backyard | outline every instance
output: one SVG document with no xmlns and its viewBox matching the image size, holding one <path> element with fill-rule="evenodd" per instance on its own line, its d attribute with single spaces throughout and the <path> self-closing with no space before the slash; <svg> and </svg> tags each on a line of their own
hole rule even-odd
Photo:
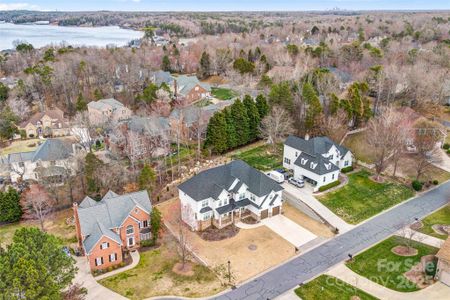
<svg viewBox="0 0 450 300">
<path fill-rule="evenodd" d="M 351 149 L 352 153 L 354 154 L 356 159 L 366 163 L 372 163 L 375 159 L 375 154 L 367 143 L 366 138 L 366 132 L 359 132 L 347 136 L 342 144 L 349 149 Z"/>
<path fill-rule="evenodd" d="M 393 290 L 401 292 L 410 292 L 419 290 L 419 287 L 404 276 L 405 273 L 411 270 L 411 268 L 420 262 L 421 257 L 428 255 L 433 255 L 437 253 L 438 249 L 418 242 L 410 241 L 410 246 L 418 251 L 415 255 L 405 256 L 396 255 L 392 250 L 394 247 L 405 244 L 405 239 L 398 237 L 391 237 L 354 257 L 352 261 L 346 264 L 351 270 L 375 282 Z"/>
<path fill-rule="evenodd" d="M 447 239 L 448 235 L 439 234 L 431 227 L 434 225 L 446 225 L 450 227 L 450 206 L 448 205 L 443 208 L 439 210 L 428 216 L 421 221 L 423 225 L 423 227 L 417 230 L 420 232 L 442 239 Z"/>
<path fill-rule="evenodd" d="M 237 95 L 233 90 L 225 88 L 219 88 L 213 87 L 212 86 L 211 91 L 212 96 L 220 100 L 229 100 L 237 96 Z"/>
<path fill-rule="evenodd" d="M 5 147 L 0 149 L 0 156 L 6 155 L 11 153 L 22 152 L 26 152 L 35 150 L 38 146 L 38 142 L 42 142 L 44 140 L 38 139 L 29 139 L 27 140 L 16 140 L 14 141 L 9 145 Z"/>
<path fill-rule="evenodd" d="M 99 281 L 99 283 L 116 292 L 130 299 L 146 299 L 144 298 L 166 295 L 170 295 L 190 297 L 201 297 L 215 294 L 224 289 L 220 281 L 210 269 L 202 265 L 193 262 L 189 263 L 192 268 L 191 274 L 182 275 L 174 271 L 175 264 L 179 262 L 175 241 L 169 233 L 164 233 L 160 248 L 139 253 L 141 257 L 138 265 L 132 269 L 111 277 Z"/>
<path fill-rule="evenodd" d="M 346 283 L 341 280 L 331 276 L 326 275 L 322 275 L 305 284 L 295 290 L 296 295 L 300 298 L 304 300 L 332 299 L 339 300 L 352 300 L 356 299 L 363 300 L 373 300 L 378 299 L 358 289 L 353 286 Z"/>
<path fill-rule="evenodd" d="M 326 194 L 317 198 L 327 207 L 350 224 L 356 224 L 381 212 L 386 209 L 395 205 L 413 196 L 414 192 L 409 188 L 401 184 L 389 181 L 381 183 L 376 182 L 370 179 L 371 173 L 365 170 L 362 170 L 348 175 L 349 179 L 348 184 L 337 190 Z"/>
<path fill-rule="evenodd" d="M 75 227 L 66 223 L 67 219 L 73 216 L 73 209 L 67 209 L 62 211 L 49 215 L 46 219 L 44 223 L 44 227 L 48 233 L 52 234 L 62 239 L 64 243 L 69 244 L 76 242 L 75 231 Z M 39 222 L 35 220 L 30 220 L 26 221 L 23 221 L 16 223 L 5 225 L 0 226 L 0 245 L 5 245 L 10 244 L 15 231 L 23 227 L 31 227 L 29 226 L 37 227 L 39 226 Z"/>
<path fill-rule="evenodd" d="M 244 161 L 253 167 L 262 171 L 267 171 L 279 168 L 283 167 L 282 166 L 283 144 L 277 145 L 274 150 L 271 145 L 267 145 L 263 144 L 263 145 L 255 147 L 250 147 L 235 151 L 230 155 L 234 159 L 240 159 Z"/>
</svg>

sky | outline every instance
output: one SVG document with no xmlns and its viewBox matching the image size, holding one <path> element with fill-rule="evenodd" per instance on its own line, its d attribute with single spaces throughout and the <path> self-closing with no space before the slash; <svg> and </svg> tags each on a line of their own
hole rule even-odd
<svg viewBox="0 0 450 300">
<path fill-rule="evenodd" d="M 320 10 L 328 10 L 337 7 L 341 9 L 352 10 L 441 10 L 443 9 L 450 10 L 450 0 L 322 0 L 221 0 L 112 0 L 0 0 L 0 10 L 24 9 L 29 10 L 89 11 L 102 10 L 129 11 L 297 11 Z"/>
</svg>

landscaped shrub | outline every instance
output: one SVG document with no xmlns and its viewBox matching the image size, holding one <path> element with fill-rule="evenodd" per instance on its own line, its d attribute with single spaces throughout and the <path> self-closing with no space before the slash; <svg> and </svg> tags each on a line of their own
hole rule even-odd
<svg viewBox="0 0 450 300">
<path fill-rule="evenodd" d="M 155 242 L 152 240 L 144 240 L 140 242 L 141 247 L 151 247 L 155 245 Z"/>
<path fill-rule="evenodd" d="M 349 167 L 345 167 L 341 169 L 342 174 L 343 173 L 347 173 L 350 172 L 354 170 L 353 166 L 347 166 Z"/>
<path fill-rule="evenodd" d="M 447 152 L 447 154 L 450 154 L 450 149 L 448 149 Z"/>
<path fill-rule="evenodd" d="M 431 261 L 427 263 L 426 264 L 425 271 L 426 275 L 433 277 L 435 276 L 437 269 L 437 265 L 436 261 Z"/>
<path fill-rule="evenodd" d="M 440 184 L 439 183 L 438 180 L 433 180 L 433 184 L 436 185 Z"/>
<path fill-rule="evenodd" d="M 322 192 L 339 185 L 340 183 L 340 181 L 338 180 L 323 186 L 319 188 L 319 192 Z"/>
<path fill-rule="evenodd" d="M 420 181 L 416 180 L 415 180 L 412 182 L 412 186 L 415 191 L 418 191 L 422 190 L 423 185 Z"/>
<path fill-rule="evenodd" d="M 450 148 L 450 144 L 446 143 L 443 145 L 443 149 L 448 150 Z"/>
</svg>

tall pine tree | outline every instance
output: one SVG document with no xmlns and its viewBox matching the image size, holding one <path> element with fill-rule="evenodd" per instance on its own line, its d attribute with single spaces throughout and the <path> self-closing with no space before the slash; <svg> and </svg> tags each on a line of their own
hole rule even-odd
<svg viewBox="0 0 450 300">
<path fill-rule="evenodd" d="M 210 148 L 213 152 L 221 154 L 225 152 L 228 148 L 227 137 L 227 133 L 226 129 L 227 125 L 225 119 L 224 112 L 216 112 L 210 119 L 207 127 L 207 131 L 205 143 L 205 148 Z"/>
<path fill-rule="evenodd" d="M 281 105 L 279 106 L 281 106 L 290 112 L 291 112 L 294 106 L 293 97 L 289 83 L 285 81 L 286 82 L 280 82 L 282 83 L 272 85 L 269 95 L 269 102 L 271 106 Z"/>
<path fill-rule="evenodd" d="M 269 107 L 266 99 L 264 95 L 260 94 L 256 97 L 256 104 L 260 118 L 261 119 L 262 119 L 267 115 L 269 111 Z"/>
<path fill-rule="evenodd" d="M 238 146 L 238 141 L 239 139 L 236 133 L 236 130 L 235 125 L 231 111 L 231 108 L 227 108 L 224 110 L 224 114 L 226 125 L 227 141 L 228 149 L 230 149 L 234 148 Z"/>
<path fill-rule="evenodd" d="M 258 137 L 259 133 L 259 127 L 261 119 L 260 118 L 259 114 L 258 109 L 254 100 L 248 95 L 247 94 L 244 98 L 243 103 L 246 109 L 247 114 L 249 121 L 249 141 L 253 141 Z"/>
<path fill-rule="evenodd" d="M 249 119 L 247 114 L 246 109 L 240 99 L 237 99 L 231 107 L 231 112 L 236 132 L 236 135 L 238 139 L 238 146 L 248 144 L 250 135 L 249 124 Z"/>
<path fill-rule="evenodd" d="M 305 126 L 308 131 L 314 128 L 317 118 L 322 111 L 322 107 L 318 96 L 314 88 L 310 83 L 306 82 L 303 86 L 302 91 L 303 98 L 307 106 L 306 111 Z"/>
</svg>

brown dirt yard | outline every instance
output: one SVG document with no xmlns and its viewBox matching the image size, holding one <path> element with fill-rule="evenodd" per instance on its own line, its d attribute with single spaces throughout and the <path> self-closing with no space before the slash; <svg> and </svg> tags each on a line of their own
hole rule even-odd
<svg viewBox="0 0 450 300">
<path fill-rule="evenodd" d="M 304 228 L 308 230 L 314 234 L 320 237 L 330 238 L 334 236 L 334 233 L 324 224 L 313 219 L 286 202 L 284 202 L 282 208 L 283 206 L 283 215 Z"/>
<path fill-rule="evenodd" d="M 195 232 L 189 232 L 188 240 L 191 247 L 197 255 L 213 268 L 222 266 L 226 266 L 228 259 L 231 263 L 231 267 L 236 283 L 242 282 L 262 272 L 287 260 L 295 255 L 295 249 L 291 244 L 265 226 L 262 226 L 254 229 L 241 229 L 237 235 L 231 238 L 220 241 L 204 241 Z M 173 232 L 177 232 L 176 227 L 176 221 L 179 216 L 180 210 L 178 197 L 160 204 L 156 206 L 161 210 L 165 225 L 171 228 Z M 250 245 L 257 247 L 254 251 L 249 249 Z"/>
</svg>

